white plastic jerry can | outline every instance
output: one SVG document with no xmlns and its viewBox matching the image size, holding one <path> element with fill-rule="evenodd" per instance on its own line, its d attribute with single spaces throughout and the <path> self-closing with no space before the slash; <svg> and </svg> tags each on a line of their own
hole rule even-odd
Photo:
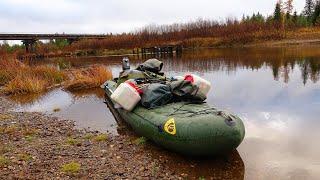
<svg viewBox="0 0 320 180">
<path fill-rule="evenodd" d="M 131 85 L 127 82 L 123 82 L 125 83 L 121 83 L 113 93 L 111 96 L 111 99 L 121 106 L 124 109 L 128 111 L 132 111 L 137 104 L 138 104 L 141 99 L 139 92 Z"/>
<path fill-rule="evenodd" d="M 210 92 L 211 87 L 211 83 L 208 81 L 196 75 L 192 74 L 185 76 L 185 80 L 191 81 L 191 83 L 196 85 L 200 88 L 199 89 L 197 93 L 201 93 L 201 94 L 206 96 L 207 97 L 209 90 Z"/>
</svg>

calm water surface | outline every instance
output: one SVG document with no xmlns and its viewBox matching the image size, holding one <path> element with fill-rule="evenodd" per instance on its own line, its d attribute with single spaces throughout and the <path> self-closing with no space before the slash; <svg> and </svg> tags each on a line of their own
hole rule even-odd
<svg viewBox="0 0 320 180">
<path fill-rule="evenodd" d="M 233 177 L 237 179 L 320 179 L 320 81 L 320 46 L 300 47 L 272 48 L 217 49 L 186 52 L 180 57 L 160 57 L 164 62 L 164 71 L 171 75 L 182 75 L 186 73 L 192 73 L 200 75 L 210 81 L 213 86 L 207 100 L 211 104 L 238 114 L 244 121 L 246 128 L 246 136 L 243 142 L 237 149 L 240 154 L 233 155 L 233 161 L 242 163 L 223 163 L 219 161 L 192 161 L 180 159 L 180 163 L 175 162 L 167 163 L 180 172 L 188 172 L 197 176 L 210 176 L 217 170 L 231 174 L 222 177 Z M 37 111 L 49 113 L 63 118 L 75 120 L 77 125 L 82 128 L 90 127 L 95 130 L 108 131 L 116 135 L 118 125 L 103 102 L 103 93 L 99 90 L 72 93 L 57 89 L 37 97 L 12 97 L 12 100 L 18 102 L 17 110 L 26 111 Z M 119 73 L 121 57 L 87 57 L 81 58 L 50 59 L 43 61 L 31 61 L 30 64 L 51 64 L 57 66 L 62 64 L 77 67 L 86 66 L 92 64 L 104 64 L 111 69 L 115 76 Z M 142 62 L 138 57 L 132 57 L 132 67 Z M 57 108 L 61 108 L 57 113 L 52 111 Z"/>
</svg>

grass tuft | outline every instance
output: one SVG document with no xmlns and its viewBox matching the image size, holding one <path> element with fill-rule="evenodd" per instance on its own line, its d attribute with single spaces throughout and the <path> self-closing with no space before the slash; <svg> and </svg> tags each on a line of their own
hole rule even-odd
<svg viewBox="0 0 320 180">
<path fill-rule="evenodd" d="M 8 83 L 8 84 L 5 85 L 2 91 L 6 94 L 19 94 L 34 93 L 38 93 L 44 90 L 45 90 L 46 84 L 45 80 L 40 79 L 36 77 L 29 77 L 21 75 L 19 75 Z"/>
<path fill-rule="evenodd" d="M 34 93 L 38 93 L 53 85 L 61 83 L 67 77 L 63 72 L 58 70 L 54 67 L 47 66 L 43 66 L 31 67 L 24 64 L 17 60 L 0 60 L 0 67 L 1 65 L 0 74 L 0 85 L 3 85 L 4 87 L 2 90 L 3 93 L 8 94 L 19 94 Z"/>
<path fill-rule="evenodd" d="M 24 70 L 25 68 L 24 64 L 19 61 L 15 60 L 0 60 L 0 68 L 1 66 L 0 73 L 0 85 L 4 85 L 12 80 L 19 71 L 23 69 Z"/>
<path fill-rule="evenodd" d="M 69 81 L 67 81 L 64 87 L 66 89 L 70 91 L 77 91 L 77 90 L 94 88 L 98 87 L 106 81 L 112 78 L 112 72 L 104 67 L 105 66 L 99 66 L 95 65 L 97 66 L 93 66 L 86 69 L 82 69 L 73 71 Z"/>
<path fill-rule="evenodd" d="M 87 133 L 83 138 L 87 140 L 91 140 L 94 136 L 93 134 L 89 133 Z"/>
<path fill-rule="evenodd" d="M 66 143 L 73 146 L 80 146 L 81 144 L 81 142 L 77 139 L 69 137 L 68 139 L 67 137 Z"/>
<path fill-rule="evenodd" d="M 58 84 L 63 82 L 66 77 L 66 76 L 62 71 L 58 71 L 56 68 L 48 66 L 39 66 L 35 67 L 34 70 L 33 70 L 35 74 L 43 79 L 45 79 L 48 83 L 49 84 Z"/>
<path fill-rule="evenodd" d="M 26 137 L 25 135 L 25 140 L 29 142 L 32 142 L 35 138 L 35 137 L 31 135 L 27 135 Z"/>
<path fill-rule="evenodd" d="M 99 142 L 106 141 L 108 138 L 109 137 L 105 134 L 102 134 L 98 135 L 94 137 L 93 136 L 93 140 Z"/>
<path fill-rule="evenodd" d="M 81 167 L 82 166 L 78 163 L 76 162 L 72 162 L 67 164 L 62 165 L 61 170 L 63 172 L 69 175 L 73 175 L 79 172 Z"/>
</svg>

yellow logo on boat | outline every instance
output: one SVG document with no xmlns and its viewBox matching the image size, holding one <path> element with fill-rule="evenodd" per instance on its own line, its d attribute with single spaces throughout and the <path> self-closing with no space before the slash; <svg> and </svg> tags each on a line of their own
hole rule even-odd
<svg viewBox="0 0 320 180">
<path fill-rule="evenodd" d="M 166 131 L 168 133 L 172 135 L 175 135 L 176 133 L 176 128 L 174 118 L 170 118 L 164 125 L 164 131 Z"/>
</svg>

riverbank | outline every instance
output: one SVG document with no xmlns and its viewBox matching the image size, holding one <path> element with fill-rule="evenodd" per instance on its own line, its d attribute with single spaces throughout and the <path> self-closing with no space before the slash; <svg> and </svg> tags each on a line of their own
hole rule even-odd
<svg viewBox="0 0 320 180">
<path fill-rule="evenodd" d="M 184 157 L 155 146 L 145 139 L 132 134 L 130 130 L 120 135 L 115 136 L 94 131 L 76 129 L 72 121 L 64 120 L 38 113 L 28 112 L 15 112 L 10 110 L 15 106 L 4 97 L 0 95 L 0 142 L 3 146 L 0 149 L 0 179 L 44 179 L 48 178 L 75 179 L 86 179 L 90 178 L 99 179 L 122 179 L 126 178 L 131 179 L 198 179 L 203 177 L 210 179 L 241 179 L 244 175 L 244 165 L 238 153 L 235 152 L 225 157 L 204 159 L 196 159 Z"/>
<path fill-rule="evenodd" d="M 296 38 L 291 38 L 280 40 L 262 41 L 260 40 L 248 43 L 242 44 L 244 43 L 237 43 L 227 44 L 220 41 L 214 38 L 207 38 L 191 39 L 186 42 L 182 45 L 184 46 L 183 51 L 202 49 L 209 49 L 220 48 L 218 49 L 225 48 L 225 49 L 232 48 L 243 48 L 248 47 L 253 48 L 276 47 L 299 46 L 312 45 L 316 45 L 320 44 L 320 34 L 318 38 L 305 38 L 300 39 Z M 114 50 L 110 51 L 106 49 L 99 50 L 80 50 L 76 53 L 69 52 L 56 54 L 29 54 L 16 57 L 21 60 L 28 59 L 37 59 L 65 57 L 98 57 L 121 56 L 127 56 L 142 55 L 136 53 L 137 48 L 134 50 L 130 49 L 126 49 Z"/>
<path fill-rule="evenodd" d="M 106 179 L 127 178 L 131 179 L 136 178 L 167 178 L 178 179 L 180 176 L 175 174 L 160 164 L 158 159 L 151 158 L 149 154 L 142 153 L 143 146 L 131 141 L 129 137 L 123 136 L 113 137 L 107 134 L 74 129 L 74 124 L 70 121 L 62 120 L 52 117 L 45 116 L 39 113 L 12 112 L 7 109 L 13 105 L 2 97 L 0 97 L 0 134 L 1 132 L 0 141 L 2 145 L 0 149 L 0 179 L 14 179 L 19 178 L 23 179 L 70 178 L 97 178 Z"/>
</svg>

